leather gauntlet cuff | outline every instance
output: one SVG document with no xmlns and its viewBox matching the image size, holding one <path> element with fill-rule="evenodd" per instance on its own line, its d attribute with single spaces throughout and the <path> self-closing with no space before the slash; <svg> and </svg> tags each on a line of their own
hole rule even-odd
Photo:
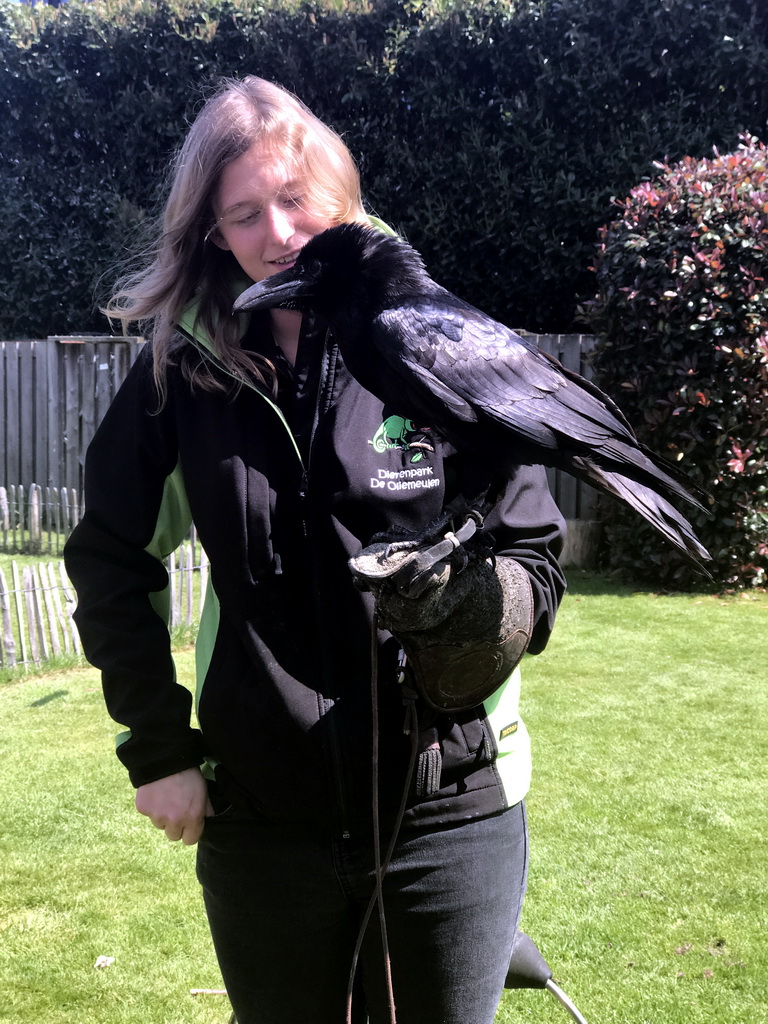
<svg viewBox="0 0 768 1024">
<path fill-rule="evenodd" d="M 533 600 L 530 582 L 524 569 L 511 558 L 500 556 L 494 559 L 462 552 L 462 557 L 440 562 L 430 571 L 426 586 L 422 579 L 416 596 L 409 596 L 392 578 L 418 553 L 397 551 L 390 554 L 388 543 L 374 543 L 349 562 L 358 585 L 375 593 L 380 623 L 397 637 L 406 653 L 411 679 L 426 702 L 438 711 L 453 712 L 471 708 L 485 700 L 509 677 L 528 647 L 533 623 Z"/>
</svg>

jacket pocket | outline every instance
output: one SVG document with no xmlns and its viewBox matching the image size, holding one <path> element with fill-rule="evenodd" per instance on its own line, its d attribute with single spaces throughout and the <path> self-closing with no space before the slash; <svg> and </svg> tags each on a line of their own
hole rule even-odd
<svg viewBox="0 0 768 1024">
<path fill-rule="evenodd" d="M 245 503 L 247 556 L 248 566 L 255 581 L 273 572 L 275 568 L 275 555 L 273 539 L 272 521 L 275 502 L 275 497 L 266 478 L 256 470 L 249 467 L 246 470 L 246 498 Z"/>
<path fill-rule="evenodd" d="M 485 717 L 481 710 L 472 709 L 457 716 L 443 716 L 437 725 L 442 755 L 442 769 L 444 781 L 463 775 L 470 771 L 489 765 L 493 762 L 495 754 L 495 746 L 489 736 Z"/>
</svg>

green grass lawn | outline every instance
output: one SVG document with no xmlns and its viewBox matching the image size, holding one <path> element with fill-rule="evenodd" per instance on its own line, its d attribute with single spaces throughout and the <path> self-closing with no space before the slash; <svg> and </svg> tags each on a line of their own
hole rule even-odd
<svg viewBox="0 0 768 1024">
<path fill-rule="evenodd" d="M 168 842 L 132 809 L 133 792 L 112 750 L 115 728 L 104 712 L 97 673 L 89 668 L 15 680 L 0 689 L 0 776 L 3 794 L 3 816 L 0 828 L 0 1023 L 7 1024 L 212 1024 L 228 1020 L 226 998 L 189 996 L 189 989 L 222 987 L 195 887 L 193 849 Z M 179 669 L 188 679 L 192 671 L 192 654 L 187 650 L 178 654 Z M 98 956 L 114 957 L 114 964 L 104 969 L 93 968 Z"/>
<path fill-rule="evenodd" d="M 534 783 L 528 802 L 532 844 L 531 872 L 522 926 L 535 938 L 568 993 L 591 1024 L 622 1022 L 637 1024 L 757 1024 L 768 1020 L 768 865 L 764 838 L 768 784 L 768 660 L 768 596 L 764 593 L 722 598 L 710 596 L 657 596 L 571 574 L 571 587 L 548 650 L 525 666 L 525 714 L 534 744 Z M 498 1021 L 562 1022 L 567 1015 L 552 999 L 527 993 L 506 995 Z"/>
<path fill-rule="evenodd" d="M 768 596 L 655 596 L 571 572 L 571 587 L 547 652 L 524 663 L 524 713 L 534 741 L 534 784 L 528 803 L 532 843 L 529 889 L 522 925 L 539 945 L 563 986 L 591 1024 L 756 1024 L 768 1021 L 768 870 L 763 839 L 768 771 L 766 637 L 768 630 Z M 8 680 L 0 689 L 0 1024 L 226 1024 L 229 1010 L 225 997 L 189 995 L 189 989 L 221 987 L 195 883 L 193 849 L 169 843 L 132 809 L 133 794 L 111 749 L 114 728 L 103 709 L 96 672 L 87 668 Z M 496 1024 L 565 1024 L 570 1018 L 548 993 L 513 991 L 504 996 Z M 187 648 L 178 657 L 181 678 L 191 683 L 192 654 Z M 115 957 L 111 967 L 95 969 L 98 956 Z"/>
</svg>

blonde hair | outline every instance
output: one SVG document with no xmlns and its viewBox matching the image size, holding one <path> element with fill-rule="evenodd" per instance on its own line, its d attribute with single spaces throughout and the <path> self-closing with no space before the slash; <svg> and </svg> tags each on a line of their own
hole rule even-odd
<svg viewBox="0 0 768 1024">
<path fill-rule="evenodd" d="M 237 318 L 232 317 L 232 281 L 239 269 L 231 253 L 220 248 L 209 238 L 216 226 L 212 201 L 224 169 L 257 143 L 289 165 L 296 180 L 302 182 L 306 203 L 331 224 L 367 220 L 361 201 L 359 175 L 353 159 L 343 140 L 291 93 L 258 77 L 249 76 L 241 80 L 226 79 L 202 107 L 170 169 L 170 188 L 156 239 L 146 254 L 144 266 L 122 278 L 104 311 L 108 317 L 122 320 L 124 328 L 137 321 L 152 334 L 155 374 L 160 390 L 176 339 L 175 328 L 186 307 L 195 299 L 197 304 L 195 323 L 206 331 L 220 360 L 238 377 L 247 369 L 273 388 L 275 372 L 269 363 L 241 349 Z M 219 386 L 202 361 L 194 371 L 187 371 L 196 383 L 209 389 Z"/>
</svg>

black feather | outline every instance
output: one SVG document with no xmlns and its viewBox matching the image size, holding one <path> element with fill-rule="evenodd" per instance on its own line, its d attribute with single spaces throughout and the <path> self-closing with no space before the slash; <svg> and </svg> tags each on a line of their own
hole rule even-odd
<svg viewBox="0 0 768 1024">
<path fill-rule="evenodd" d="M 364 387 L 395 408 L 435 427 L 460 450 L 472 452 L 495 473 L 511 473 L 519 464 L 540 464 L 561 469 L 616 497 L 640 514 L 695 563 L 710 557 L 684 516 L 669 501 L 678 498 L 702 509 L 683 473 L 640 444 L 618 406 L 592 383 L 568 369 L 523 338 L 433 282 L 417 252 L 403 241 L 354 223 L 324 231 L 305 246 L 293 267 L 252 286 L 237 299 L 235 309 L 285 307 L 315 310 L 327 317 L 350 371 Z"/>
</svg>

